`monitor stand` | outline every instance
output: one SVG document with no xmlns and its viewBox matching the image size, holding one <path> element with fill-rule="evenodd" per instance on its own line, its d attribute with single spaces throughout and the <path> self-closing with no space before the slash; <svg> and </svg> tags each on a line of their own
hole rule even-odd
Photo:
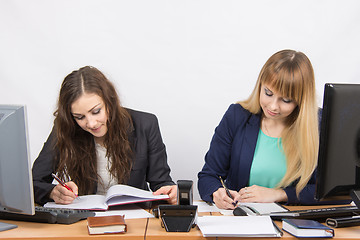
<svg viewBox="0 0 360 240">
<path fill-rule="evenodd" d="M 9 230 L 15 228 L 17 228 L 17 225 L 7 223 L 1 222 L 0 223 L 0 232 L 2 231 Z"/>
<path fill-rule="evenodd" d="M 353 201 L 358 208 L 360 208 L 360 190 L 351 190 L 350 193 L 350 195 Z"/>
</svg>

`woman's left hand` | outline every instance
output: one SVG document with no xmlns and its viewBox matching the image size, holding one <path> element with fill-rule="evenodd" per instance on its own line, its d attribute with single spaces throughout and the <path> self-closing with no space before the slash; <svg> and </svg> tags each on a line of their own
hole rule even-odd
<svg viewBox="0 0 360 240">
<path fill-rule="evenodd" d="M 177 185 L 167 185 L 169 186 L 164 186 L 160 188 L 152 194 L 156 195 L 160 195 L 162 194 L 169 195 L 169 199 L 167 200 L 169 203 L 174 205 L 177 204 Z"/>
<path fill-rule="evenodd" d="M 261 203 L 270 202 L 280 202 L 287 201 L 287 196 L 284 190 L 282 189 L 275 189 L 263 187 L 255 185 L 251 185 L 253 186 L 243 188 L 239 190 L 240 198 L 240 202 L 263 202 Z"/>
</svg>

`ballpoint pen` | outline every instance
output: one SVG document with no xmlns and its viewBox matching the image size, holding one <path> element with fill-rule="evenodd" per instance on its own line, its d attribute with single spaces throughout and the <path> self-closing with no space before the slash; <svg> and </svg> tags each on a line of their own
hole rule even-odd
<svg viewBox="0 0 360 240">
<path fill-rule="evenodd" d="M 64 187 L 72 192 L 74 191 L 69 187 L 57 176 L 53 173 L 52 172 L 52 177 L 60 184 Z M 78 196 L 78 195 L 74 193 L 77 198 Z"/>
<path fill-rule="evenodd" d="M 279 237 L 283 236 L 283 232 L 277 225 L 273 220 L 271 220 L 274 227 L 277 232 L 277 235 L 279 235 Z"/>
<path fill-rule="evenodd" d="M 224 182 L 221 176 L 219 176 L 219 178 L 223 187 L 225 190 L 228 196 L 233 200 L 233 198 L 228 188 L 226 187 Z M 231 203 L 235 206 L 236 206 L 236 203 L 235 202 Z"/>
</svg>

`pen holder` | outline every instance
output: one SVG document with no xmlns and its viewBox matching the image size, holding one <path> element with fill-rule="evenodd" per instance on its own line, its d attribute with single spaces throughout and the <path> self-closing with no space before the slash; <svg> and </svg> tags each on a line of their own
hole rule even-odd
<svg viewBox="0 0 360 240">
<path fill-rule="evenodd" d="M 195 205 L 159 205 L 158 210 L 159 208 L 159 217 L 161 220 L 163 225 L 167 232 L 189 232 L 192 226 L 193 227 L 194 226 L 197 210 L 197 206 Z"/>
</svg>

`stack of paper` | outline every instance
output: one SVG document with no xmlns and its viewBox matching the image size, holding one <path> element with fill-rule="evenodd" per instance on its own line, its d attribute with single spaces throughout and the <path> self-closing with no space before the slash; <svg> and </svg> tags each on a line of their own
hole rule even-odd
<svg viewBox="0 0 360 240">
<path fill-rule="evenodd" d="M 197 218 L 197 224 L 202 233 L 204 237 L 281 237 L 282 233 L 276 229 L 273 222 L 269 216 L 205 216 Z"/>
</svg>

